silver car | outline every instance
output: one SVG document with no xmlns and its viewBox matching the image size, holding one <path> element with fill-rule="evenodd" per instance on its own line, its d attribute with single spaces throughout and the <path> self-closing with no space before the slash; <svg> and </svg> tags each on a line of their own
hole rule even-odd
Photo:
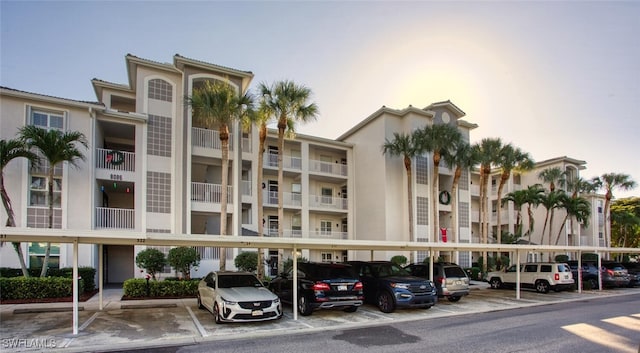
<svg viewBox="0 0 640 353">
<path fill-rule="evenodd" d="M 232 322 L 261 321 L 282 318 L 282 308 L 279 298 L 265 287 L 255 275 L 247 272 L 226 272 L 217 271 L 210 273 L 199 282 L 197 299 L 199 308 L 208 310 L 214 314 L 215 323 Z"/>
</svg>

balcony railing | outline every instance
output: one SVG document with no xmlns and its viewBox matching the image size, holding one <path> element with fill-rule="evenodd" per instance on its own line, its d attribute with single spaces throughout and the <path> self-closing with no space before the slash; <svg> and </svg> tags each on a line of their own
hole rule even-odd
<svg viewBox="0 0 640 353">
<path fill-rule="evenodd" d="M 135 171 L 135 153 L 130 152 L 106 149 L 100 148 L 96 148 L 96 168 L 112 170 L 123 171 Z"/>
<path fill-rule="evenodd" d="M 310 207 L 330 209 L 347 210 L 348 208 L 348 198 L 339 198 L 327 196 L 310 195 L 309 199 L 309 203 Z"/>
<path fill-rule="evenodd" d="M 132 209 L 112 208 L 100 207 L 96 207 L 95 228 L 98 229 L 135 229 L 135 211 Z"/>
<path fill-rule="evenodd" d="M 288 155 L 283 155 L 283 168 L 285 169 L 302 170 L 302 159 L 299 157 L 295 157 Z M 264 156 L 264 167 L 278 168 L 278 155 L 271 153 L 265 153 Z"/>
<path fill-rule="evenodd" d="M 342 176 L 347 176 L 348 170 L 347 165 L 343 164 L 325 162 L 317 160 L 309 160 L 309 169 L 311 172 L 315 172 L 335 175 Z"/>
<path fill-rule="evenodd" d="M 302 198 L 301 194 L 297 193 L 283 192 L 283 206 L 302 206 Z M 264 205 L 269 205 L 278 206 L 278 192 L 263 191 L 263 201 Z"/>
<path fill-rule="evenodd" d="M 192 127 L 192 145 L 198 147 L 210 149 L 214 149 L 221 150 L 221 142 L 219 136 L 219 132 L 216 130 L 212 130 L 196 127 Z M 252 147 L 250 138 L 242 137 L 242 152 L 252 152 Z M 229 150 L 232 151 L 234 147 L 233 138 L 233 134 L 229 134 Z"/>
<path fill-rule="evenodd" d="M 191 182 L 191 200 L 193 201 L 207 203 L 221 203 L 222 185 L 218 184 L 214 184 L 195 182 Z M 228 201 L 231 201 L 232 190 L 232 186 L 227 186 L 227 193 Z"/>
<path fill-rule="evenodd" d="M 348 233 L 344 232 L 322 231 L 313 230 L 308 233 L 309 238 L 337 239 L 348 239 Z M 283 230 L 283 237 L 292 238 L 303 238 L 303 231 L 301 230 L 287 229 L 289 230 Z M 276 229 L 272 230 L 265 230 L 265 236 L 272 237 L 278 237 L 278 233 Z"/>
</svg>

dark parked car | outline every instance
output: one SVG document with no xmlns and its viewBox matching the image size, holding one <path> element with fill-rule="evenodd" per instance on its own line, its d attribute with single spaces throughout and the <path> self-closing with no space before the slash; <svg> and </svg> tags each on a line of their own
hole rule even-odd
<svg viewBox="0 0 640 353">
<path fill-rule="evenodd" d="M 388 313 L 392 312 L 398 307 L 403 307 L 407 308 L 416 307 L 424 308 L 428 309 L 437 303 L 437 291 L 434 283 L 428 280 L 410 275 L 405 269 L 391 262 L 385 261 L 373 261 L 369 262 L 357 261 L 348 261 L 353 266 L 364 286 L 364 293 L 365 301 L 377 305 L 382 312 Z"/>
<path fill-rule="evenodd" d="M 629 283 L 629 276 L 622 270 L 622 266 L 618 263 L 606 261 L 602 261 L 602 266 L 600 271 L 602 280 L 603 287 L 616 287 L 627 286 Z M 581 271 L 583 286 L 593 289 L 598 289 L 598 272 L 597 261 L 587 260 L 581 263 L 582 267 Z M 568 261 L 567 263 L 571 268 L 575 283 L 578 283 L 578 261 Z M 619 271 L 615 271 L 617 267 Z"/>
<path fill-rule="evenodd" d="M 636 262 L 627 262 L 622 264 L 628 271 L 630 281 L 628 285 L 628 287 L 632 287 L 639 286 L 640 284 L 640 263 Z"/>
<path fill-rule="evenodd" d="M 301 315 L 306 316 L 311 315 L 314 309 L 340 308 L 348 312 L 355 312 L 364 300 L 363 285 L 355 274 L 351 266 L 346 264 L 304 262 L 297 265 L 298 274 L 298 297 L 295 302 Z M 293 268 L 276 278 L 270 283 L 269 287 L 282 301 L 293 305 Z"/>
<path fill-rule="evenodd" d="M 464 296 L 469 295 L 469 279 L 466 273 L 461 267 L 454 263 L 442 262 L 433 263 L 434 274 L 433 279 L 437 289 L 438 297 L 445 297 L 452 302 L 457 302 Z M 408 272 L 414 276 L 423 278 L 430 279 L 430 265 L 425 263 L 411 264 L 405 267 Z"/>
</svg>

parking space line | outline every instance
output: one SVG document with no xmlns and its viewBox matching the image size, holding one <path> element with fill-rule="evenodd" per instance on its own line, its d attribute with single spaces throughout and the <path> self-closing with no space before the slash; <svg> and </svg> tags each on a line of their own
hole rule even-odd
<svg viewBox="0 0 640 353">
<path fill-rule="evenodd" d="M 87 327 L 99 316 L 100 312 L 96 312 L 86 321 L 79 327 L 79 331 L 82 331 Z"/>
<path fill-rule="evenodd" d="M 452 311 L 443 309 L 437 306 L 433 306 L 431 309 L 431 310 L 435 309 L 443 312 L 452 313 L 457 313 L 456 311 Z"/>
<path fill-rule="evenodd" d="M 201 324 L 189 306 L 185 306 L 195 325 L 202 337 L 206 337 L 210 335 L 209 334 L 207 331 Z"/>
</svg>

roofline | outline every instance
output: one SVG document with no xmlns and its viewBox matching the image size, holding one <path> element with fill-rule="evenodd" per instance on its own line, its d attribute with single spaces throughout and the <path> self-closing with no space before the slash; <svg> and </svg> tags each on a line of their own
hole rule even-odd
<svg viewBox="0 0 640 353">
<path fill-rule="evenodd" d="M 438 102 L 433 103 L 423 109 L 428 110 L 429 110 L 435 107 L 445 107 L 455 112 L 457 118 L 461 118 L 465 116 L 467 114 L 449 100 Z"/>
<path fill-rule="evenodd" d="M 307 141 L 314 141 L 316 142 L 330 144 L 346 148 L 353 148 L 354 145 L 351 143 L 340 141 L 335 140 L 321 137 L 310 135 L 295 133 L 295 139 L 301 138 Z M 277 137 L 278 133 L 277 129 L 269 128 L 268 131 L 268 136 L 273 136 Z M 286 140 L 295 140 L 293 139 L 285 139 Z"/>
<path fill-rule="evenodd" d="M 105 106 L 101 103 L 97 102 L 92 102 L 82 101 L 65 98 L 57 97 L 35 93 L 24 91 L 14 89 L 0 86 L 0 95 L 10 96 L 25 99 L 29 99 L 43 101 L 50 103 L 85 108 L 89 108 L 104 109 Z"/>
<path fill-rule="evenodd" d="M 467 121 L 462 119 L 458 119 L 457 122 L 459 127 L 463 127 L 468 129 L 471 130 L 478 128 L 478 124 L 467 122 Z"/>
<path fill-rule="evenodd" d="M 106 81 L 95 78 L 94 77 L 91 81 L 95 93 L 98 100 L 101 100 L 102 90 L 104 88 L 112 89 L 118 91 L 123 91 L 131 94 L 135 94 L 135 91 L 130 87 L 124 84 L 119 84 Z"/>
<path fill-rule="evenodd" d="M 194 59 L 188 58 L 178 54 L 174 54 L 174 65 L 177 69 L 181 70 L 181 65 L 187 65 L 206 70 L 220 72 L 227 75 L 236 77 L 240 77 L 242 81 L 242 93 L 246 92 L 252 79 L 253 79 L 254 75 L 251 71 L 247 71 L 239 70 Z"/>
<path fill-rule="evenodd" d="M 129 82 L 129 87 L 133 90 L 135 90 L 135 80 L 133 74 L 135 64 L 136 65 L 146 66 L 176 74 L 181 74 L 182 72 L 173 65 L 168 63 L 162 63 L 146 59 L 144 59 L 128 53 L 125 56 L 127 67 L 127 74 Z"/>
<path fill-rule="evenodd" d="M 379 109 L 360 122 L 350 129 L 335 139 L 338 141 L 341 141 L 347 138 L 377 118 L 385 113 L 400 117 L 404 117 L 411 112 L 430 118 L 434 118 L 433 112 L 417 108 L 410 105 L 408 107 L 400 110 L 390 108 L 383 106 Z"/>
<path fill-rule="evenodd" d="M 535 164 L 536 167 L 540 167 L 542 166 L 549 165 L 560 162 L 575 164 L 577 165 L 579 170 L 583 170 L 587 168 L 584 166 L 588 163 L 585 161 L 572 158 L 565 156 L 559 156 L 561 157 L 557 157 L 537 162 Z"/>
</svg>

